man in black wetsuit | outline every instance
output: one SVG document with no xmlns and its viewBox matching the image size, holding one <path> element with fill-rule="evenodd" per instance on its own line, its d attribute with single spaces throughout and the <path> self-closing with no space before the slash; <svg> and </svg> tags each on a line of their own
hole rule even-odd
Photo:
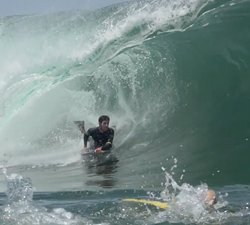
<svg viewBox="0 0 250 225">
<path fill-rule="evenodd" d="M 99 125 L 100 126 L 91 128 L 86 132 L 84 134 L 84 151 L 88 150 L 87 149 L 87 144 L 89 137 L 90 136 L 91 136 L 94 142 L 94 144 L 95 152 L 99 153 L 99 152 L 111 149 L 114 136 L 114 130 L 111 128 L 109 128 L 109 123 L 110 119 L 108 116 L 104 115 L 99 118 Z"/>
</svg>

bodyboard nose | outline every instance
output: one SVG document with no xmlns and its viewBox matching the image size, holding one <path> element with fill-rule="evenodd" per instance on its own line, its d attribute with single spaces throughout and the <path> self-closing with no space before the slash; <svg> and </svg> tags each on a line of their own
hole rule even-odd
<svg viewBox="0 0 250 225">
<path fill-rule="evenodd" d="M 162 209 L 166 209 L 167 207 L 167 203 L 162 202 L 158 201 L 154 201 L 142 199 L 122 199 L 122 201 L 132 202 L 136 202 L 141 203 L 152 205 Z"/>
</svg>

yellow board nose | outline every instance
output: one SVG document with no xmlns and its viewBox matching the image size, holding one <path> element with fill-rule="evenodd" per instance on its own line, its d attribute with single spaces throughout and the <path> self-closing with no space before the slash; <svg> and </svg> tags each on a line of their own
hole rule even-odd
<svg viewBox="0 0 250 225">
<path fill-rule="evenodd" d="M 153 205 L 162 209 L 166 209 L 167 207 L 167 203 L 165 203 L 158 201 L 153 201 L 141 199 L 122 199 L 122 201 L 132 202 L 136 202 L 141 203 Z"/>
</svg>

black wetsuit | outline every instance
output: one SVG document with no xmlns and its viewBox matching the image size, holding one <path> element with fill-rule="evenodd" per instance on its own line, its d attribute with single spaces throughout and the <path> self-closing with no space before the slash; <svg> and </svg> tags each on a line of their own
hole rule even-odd
<svg viewBox="0 0 250 225">
<path fill-rule="evenodd" d="M 99 127 L 93 127 L 95 128 L 91 128 L 86 132 L 84 134 L 84 147 L 87 147 L 87 142 L 89 138 L 90 135 L 94 141 L 94 148 L 102 147 L 102 150 L 109 150 L 112 148 L 112 144 L 114 136 L 114 131 L 112 128 L 108 128 L 108 130 L 104 132 L 101 132 L 99 129 Z"/>
</svg>

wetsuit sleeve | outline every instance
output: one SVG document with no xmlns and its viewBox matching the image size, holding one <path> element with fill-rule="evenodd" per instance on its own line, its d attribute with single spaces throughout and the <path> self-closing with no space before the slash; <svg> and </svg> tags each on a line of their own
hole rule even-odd
<svg viewBox="0 0 250 225">
<path fill-rule="evenodd" d="M 114 130 L 112 129 L 110 129 L 110 131 L 109 135 L 108 140 L 105 145 L 102 146 L 102 150 L 110 150 L 112 148 L 112 144 L 114 136 Z"/>
<path fill-rule="evenodd" d="M 84 147 L 87 147 L 87 143 L 90 135 L 91 137 L 92 135 L 92 133 L 93 129 L 91 128 L 86 132 L 84 134 Z"/>
</svg>

